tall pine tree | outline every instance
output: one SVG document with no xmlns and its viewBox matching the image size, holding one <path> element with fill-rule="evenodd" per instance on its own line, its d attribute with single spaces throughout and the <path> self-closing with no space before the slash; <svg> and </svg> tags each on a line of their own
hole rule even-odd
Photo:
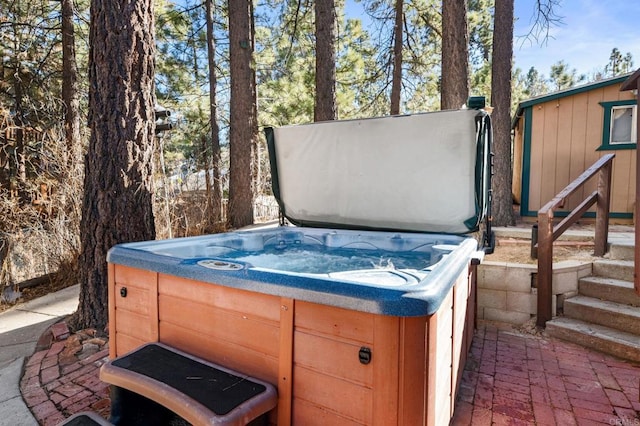
<svg viewBox="0 0 640 426">
<path fill-rule="evenodd" d="M 231 228 L 239 228 L 253 223 L 253 199 L 252 170 L 253 148 L 257 134 L 255 83 L 253 64 L 253 12 L 251 0 L 228 0 L 229 20 L 230 68 L 231 85 L 229 142 L 230 152 L 228 223 Z"/>
<path fill-rule="evenodd" d="M 500 226 L 514 225 L 512 189 L 511 146 L 511 122 L 510 118 L 511 100 L 511 81 L 513 50 L 513 36 L 514 0 L 495 0 L 495 7 L 492 64 L 491 91 L 491 104 L 494 109 L 492 114 L 494 151 L 494 173 L 492 185 L 493 191 L 492 218 L 493 224 Z"/>
<path fill-rule="evenodd" d="M 117 243 L 154 239 L 155 233 L 152 205 L 152 159 L 155 125 L 154 63 L 155 49 L 153 0 L 130 0 L 119 2 L 108 0 L 92 0 L 91 7 L 89 94 L 91 137 L 86 157 L 84 193 L 81 225 L 81 252 L 79 258 L 79 271 L 81 287 L 79 308 L 70 323 L 76 328 L 103 327 L 108 322 L 107 295 L 107 251 Z"/>
</svg>

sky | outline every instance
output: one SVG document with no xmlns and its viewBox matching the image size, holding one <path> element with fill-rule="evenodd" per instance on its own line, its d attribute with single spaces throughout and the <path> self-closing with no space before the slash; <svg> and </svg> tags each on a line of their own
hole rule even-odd
<svg viewBox="0 0 640 426">
<path fill-rule="evenodd" d="M 551 66 L 562 59 L 568 64 L 570 69 L 576 69 L 578 74 L 590 76 L 598 69 L 602 69 L 608 62 L 612 49 L 616 46 L 624 56 L 629 51 L 633 58 L 633 70 L 640 68 L 640 3 L 636 0 L 561 0 L 557 12 L 563 23 L 550 28 L 550 38 L 544 43 L 526 40 L 524 36 L 528 33 L 532 25 L 531 21 L 534 11 L 535 0 L 515 0 L 514 54 L 516 66 L 526 73 L 532 65 L 542 74 L 549 76 Z"/>
<path fill-rule="evenodd" d="M 534 10 L 537 0 L 515 0 L 514 50 L 515 66 L 526 73 L 532 66 L 548 78 L 551 66 L 561 60 L 568 64 L 570 69 L 576 69 L 578 75 L 583 74 L 590 78 L 596 70 L 602 70 L 608 62 L 612 49 L 616 46 L 624 56 L 629 51 L 634 59 L 633 70 L 640 68 L 640 0 L 556 0 L 559 6 L 555 12 L 562 22 L 550 28 L 549 36 L 546 41 L 527 39 L 526 35 L 530 32 L 533 24 Z M 365 20 L 362 3 L 354 0 L 346 0 L 346 14 Z"/>
</svg>

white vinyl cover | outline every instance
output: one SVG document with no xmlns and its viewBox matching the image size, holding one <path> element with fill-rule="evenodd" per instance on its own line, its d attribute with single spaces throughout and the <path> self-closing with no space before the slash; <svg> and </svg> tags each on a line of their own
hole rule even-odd
<svg viewBox="0 0 640 426">
<path fill-rule="evenodd" d="M 476 133 L 476 120 L 479 110 L 457 110 L 356 120 L 334 121 L 283 127 L 273 129 L 280 203 L 286 217 L 294 223 L 334 226 L 431 232 L 466 233 L 470 229 L 464 222 L 478 215 L 475 199 Z"/>
</svg>

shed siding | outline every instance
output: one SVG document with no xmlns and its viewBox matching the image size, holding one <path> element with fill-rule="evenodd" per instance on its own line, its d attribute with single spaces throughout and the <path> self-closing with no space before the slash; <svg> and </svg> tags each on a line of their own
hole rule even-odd
<svg viewBox="0 0 640 426">
<path fill-rule="evenodd" d="M 514 202 L 519 205 L 522 201 L 522 190 L 521 190 L 523 183 L 522 176 L 523 178 L 523 156 L 524 158 L 523 145 L 524 117 L 521 117 L 517 123 L 514 130 L 513 149 L 513 165 L 512 190 Z"/>
<path fill-rule="evenodd" d="M 552 197 L 559 192 L 567 185 L 562 183 L 572 181 L 569 164 L 571 164 L 574 145 L 572 136 L 575 104 L 574 99 L 575 98 L 571 97 L 557 104 L 557 131 L 556 136 L 557 140 L 556 145 L 556 164 L 554 187 Z M 566 159 L 567 164 L 561 160 Z"/>
<path fill-rule="evenodd" d="M 535 216 L 538 210 L 608 151 L 598 151 L 602 143 L 604 110 L 599 102 L 634 99 L 631 92 L 620 92 L 620 84 L 613 84 L 608 86 L 600 87 L 529 106 L 531 123 L 524 123 L 528 115 L 524 113 L 515 129 L 514 152 L 514 198 L 521 203 L 521 215 Z M 635 195 L 635 150 L 616 150 L 613 171 L 611 212 L 618 214 L 632 214 Z M 567 200 L 563 210 L 570 211 L 590 193 L 596 189 L 597 178 L 594 178 Z M 531 136 L 529 141 L 524 134 L 526 125 L 531 125 Z M 519 187 L 528 181 L 529 188 Z M 528 152 L 529 165 L 525 164 Z"/>
<path fill-rule="evenodd" d="M 574 96 L 572 115 L 570 124 L 572 129 L 571 137 L 571 154 L 569 166 L 567 169 L 569 173 L 569 182 L 578 177 L 584 170 L 587 155 L 585 142 L 589 125 L 587 120 L 589 105 L 589 93 L 581 93 Z M 571 196 L 568 201 L 569 205 L 575 205 L 585 198 L 585 190 L 581 189 Z"/>
</svg>

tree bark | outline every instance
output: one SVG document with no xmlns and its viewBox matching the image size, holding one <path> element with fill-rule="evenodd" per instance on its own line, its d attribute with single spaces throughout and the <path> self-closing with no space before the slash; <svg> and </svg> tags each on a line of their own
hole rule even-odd
<svg viewBox="0 0 640 426">
<path fill-rule="evenodd" d="M 253 75 L 252 60 L 253 52 L 251 34 L 252 13 L 251 0 L 228 0 L 229 18 L 231 99 L 230 101 L 230 126 L 229 133 L 230 155 L 228 225 L 232 228 L 239 228 L 253 223 L 253 209 L 252 166 L 254 138 L 257 133 L 256 101 Z"/>
<path fill-rule="evenodd" d="M 14 80 L 15 106 L 15 116 L 14 121 L 15 127 L 15 176 L 16 192 L 21 205 L 27 204 L 29 200 L 29 195 L 26 188 L 27 181 L 26 176 L 27 152 L 24 127 L 25 125 L 23 105 L 23 88 L 21 80 L 18 78 Z"/>
<path fill-rule="evenodd" d="M 468 46 L 469 38 L 467 26 L 467 11 L 466 0 L 444 0 L 442 7 L 442 60 L 441 83 L 441 109 L 458 109 L 466 103 L 469 92 L 469 81 Z"/>
<path fill-rule="evenodd" d="M 403 43 L 403 0 L 396 0 L 395 9 L 394 39 L 393 54 L 393 66 L 392 87 L 390 100 L 391 106 L 390 111 L 391 115 L 395 115 L 400 114 L 401 88 L 402 78 Z"/>
<path fill-rule="evenodd" d="M 334 0 L 316 0 L 315 5 L 316 59 L 316 70 L 315 81 L 316 87 L 314 115 L 314 121 L 335 120 L 337 116 L 336 107 L 336 61 L 335 48 L 336 30 L 335 7 Z"/>
<path fill-rule="evenodd" d="M 91 136 L 85 163 L 84 193 L 81 225 L 81 252 L 79 258 L 79 271 L 81 287 L 79 308 L 71 322 L 75 328 L 104 327 L 108 320 L 107 295 L 107 251 L 115 244 L 131 241 L 155 239 L 154 219 L 152 209 L 152 177 L 155 122 L 154 65 L 155 43 L 153 0 L 130 0 L 115 2 L 108 0 L 91 0 L 91 15 L 89 73 L 90 84 L 89 99 Z"/>
<path fill-rule="evenodd" d="M 214 7 L 213 0 L 206 0 L 207 49 L 208 55 L 209 81 L 209 107 L 210 119 L 211 141 L 211 163 L 213 176 L 211 202 L 210 221 L 215 224 L 220 222 L 222 218 L 222 188 L 220 172 L 220 164 L 221 158 L 219 134 L 219 127 L 217 119 L 217 105 L 216 94 L 217 82 L 215 52 L 214 23 Z"/>
<path fill-rule="evenodd" d="M 78 75 L 75 48 L 75 41 L 73 17 L 73 0 L 62 0 L 62 36 L 63 70 L 62 95 L 65 111 L 65 122 L 66 154 L 64 157 L 65 165 L 74 167 L 80 159 L 80 118 L 78 94 Z M 69 170 L 66 166 L 64 170 Z"/>
<path fill-rule="evenodd" d="M 74 9 L 73 0 L 62 0 L 62 65 L 63 69 L 62 82 L 62 96 L 64 108 L 64 117 L 65 143 L 63 151 L 60 156 L 63 165 L 60 180 L 62 184 L 58 189 L 58 197 L 60 204 L 66 215 L 68 227 L 73 229 L 72 235 L 74 235 L 73 248 L 78 250 L 79 236 L 79 224 L 81 216 L 81 206 L 76 202 L 82 179 L 82 150 L 80 112 L 80 105 L 78 95 L 78 75 L 75 46 L 74 15 Z"/>
<path fill-rule="evenodd" d="M 494 174 L 492 184 L 493 193 L 492 212 L 492 223 L 497 226 L 514 225 L 512 189 L 511 132 L 510 110 L 511 106 L 511 85 L 513 42 L 514 0 L 495 0 L 492 64 L 491 103 L 494 109 L 492 115 L 493 128 L 494 166 Z"/>
<path fill-rule="evenodd" d="M 262 187 L 260 181 L 260 175 L 261 171 L 260 162 L 260 145 L 262 141 L 260 137 L 257 124 L 258 118 L 257 77 L 255 68 L 252 68 L 251 76 L 252 80 L 251 88 L 252 90 L 252 97 L 253 117 L 255 117 L 256 125 L 252 127 L 252 163 L 252 192 L 253 198 L 257 194 L 261 194 Z M 250 2 L 250 31 L 252 52 L 255 51 L 256 41 L 254 3 Z M 254 198 L 252 200 L 252 215 L 254 206 L 253 204 Z"/>
</svg>

